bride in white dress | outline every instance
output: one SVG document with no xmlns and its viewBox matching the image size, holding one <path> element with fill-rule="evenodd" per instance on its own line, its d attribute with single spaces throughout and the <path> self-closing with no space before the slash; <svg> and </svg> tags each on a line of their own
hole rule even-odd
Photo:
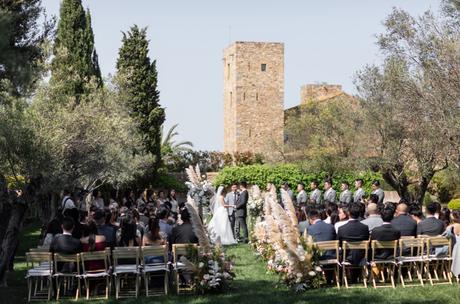
<svg viewBox="0 0 460 304">
<path fill-rule="evenodd" d="M 219 237 L 220 241 L 223 245 L 229 245 L 238 243 L 234 238 L 233 233 L 226 206 L 223 193 L 224 187 L 220 186 L 216 194 L 214 202 L 213 211 L 213 215 L 208 225 L 208 231 L 213 242 L 216 242 Z"/>
</svg>

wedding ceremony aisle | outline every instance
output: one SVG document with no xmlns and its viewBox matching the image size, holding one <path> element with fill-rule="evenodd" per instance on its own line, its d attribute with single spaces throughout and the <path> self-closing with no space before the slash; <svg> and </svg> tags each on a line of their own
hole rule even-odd
<svg viewBox="0 0 460 304">
<path fill-rule="evenodd" d="M 249 303 L 254 304 L 261 303 L 265 304 L 274 303 L 367 303 L 460 303 L 460 289 L 458 285 L 448 286 L 444 285 L 406 288 L 399 287 L 395 289 L 349 289 L 323 288 L 300 293 L 296 293 L 278 281 L 278 276 L 266 272 L 265 263 L 255 255 L 251 246 L 246 244 L 227 247 L 227 253 L 234 256 L 236 272 L 236 277 L 232 284 L 232 288 L 227 294 L 210 294 L 202 296 L 188 295 L 172 295 L 161 297 L 152 297 L 146 298 L 142 296 L 137 299 L 110 300 L 95 300 L 89 301 L 82 299 L 77 302 L 73 301 L 62 301 L 58 303 L 90 303 L 94 304 L 105 303 L 217 303 L 222 304 L 229 303 Z M 25 253 L 28 249 L 37 245 L 39 234 L 38 225 L 28 225 L 23 232 L 15 262 L 15 271 L 9 275 L 9 288 L 0 288 L 0 304 L 13 304 L 26 303 L 27 286 L 24 277 L 26 268 L 25 261 Z"/>
</svg>

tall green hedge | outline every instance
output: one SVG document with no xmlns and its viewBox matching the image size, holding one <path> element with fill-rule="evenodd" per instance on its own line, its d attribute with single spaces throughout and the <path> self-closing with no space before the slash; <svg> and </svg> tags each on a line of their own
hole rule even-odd
<svg viewBox="0 0 460 304">
<path fill-rule="evenodd" d="M 226 167 L 219 172 L 214 181 L 214 185 L 229 185 L 234 182 L 246 181 L 249 184 L 256 184 L 263 189 L 268 182 L 272 182 L 279 187 L 282 182 L 288 182 L 293 190 L 299 182 L 305 183 L 307 190 L 311 181 L 315 179 L 320 182 L 320 187 L 322 190 L 324 178 L 327 178 L 327 173 L 323 172 L 313 173 L 305 172 L 298 166 L 289 164 L 275 166 L 263 165 L 256 165 L 240 166 Z M 371 192 L 371 184 L 372 180 L 377 179 L 381 180 L 380 174 L 368 171 L 363 172 L 351 173 L 338 175 L 333 178 L 333 188 L 340 191 L 340 183 L 347 180 L 350 184 L 350 188 L 353 188 L 354 180 L 361 177 L 364 181 L 364 188 L 367 194 Z"/>
</svg>

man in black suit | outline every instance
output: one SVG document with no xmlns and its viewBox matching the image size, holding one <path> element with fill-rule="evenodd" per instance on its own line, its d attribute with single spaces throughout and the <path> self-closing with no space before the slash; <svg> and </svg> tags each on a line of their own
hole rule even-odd
<svg viewBox="0 0 460 304">
<path fill-rule="evenodd" d="M 369 240 L 369 230 L 367 225 L 361 223 L 359 219 L 361 212 L 361 207 L 358 205 L 361 203 L 352 203 L 349 208 L 349 222 L 338 229 L 338 238 L 341 243 L 344 241 L 351 242 L 356 242 L 360 241 Z M 346 259 L 349 262 L 354 266 L 364 265 L 362 264 L 365 263 L 365 250 L 349 250 Z M 360 269 L 353 269 L 352 274 L 352 282 L 356 282 L 357 279 L 360 273 Z"/>
<path fill-rule="evenodd" d="M 396 229 L 400 231 L 401 236 L 416 236 L 417 227 L 417 223 L 408 215 L 408 208 L 407 204 L 403 203 L 399 203 L 396 209 L 396 216 L 391 222 L 392 226 Z"/>
<path fill-rule="evenodd" d="M 445 228 L 444 222 L 436 218 L 435 214 L 438 208 L 437 203 L 430 203 L 426 208 L 426 218 L 417 224 L 417 235 L 422 235 L 435 236 L 440 235 L 444 232 Z"/>
<path fill-rule="evenodd" d="M 400 239 L 401 235 L 400 231 L 392 226 L 391 222 L 394 216 L 394 209 L 386 208 L 381 214 L 383 222 L 381 226 L 374 228 L 371 233 L 371 240 L 384 241 L 392 241 Z M 393 251 L 390 249 L 381 249 L 376 252 L 376 258 L 385 260 L 393 255 Z"/>
<path fill-rule="evenodd" d="M 113 248 L 117 245 L 116 234 L 116 230 L 113 226 L 106 224 L 106 214 L 104 210 L 98 209 L 97 209 L 94 214 L 94 219 L 96 223 L 98 232 L 98 234 L 103 235 L 104 235 L 106 239 L 106 243 L 108 247 Z"/>
<path fill-rule="evenodd" d="M 248 231 L 246 221 L 246 217 L 247 211 L 246 211 L 248 199 L 247 183 L 243 181 L 240 184 L 240 194 L 235 205 L 236 212 L 235 213 L 235 234 L 237 239 L 241 238 L 240 237 L 240 230 L 242 230 L 243 234 L 242 242 L 247 243 L 248 241 Z"/>
<path fill-rule="evenodd" d="M 69 217 L 63 218 L 61 227 L 63 231 L 63 233 L 55 236 L 53 240 L 50 245 L 50 252 L 54 254 L 55 253 L 68 254 L 76 254 L 82 252 L 82 246 L 80 240 L 73 237 L 72 232 L 74 228 L 74 223 L 73 219 Z M 58 263 L 57 267 L 59 272 L 69 273 L 74 271 L 75 267 L 74 263 Z"/>
<path fill-rule="evenodd" d="M 180 211 L 180 215 L 183 222 L 181 225 L 177 225 L 172 229 L 171 238 L 171 244 L 193 244 L 198 243 L 198 239 L 193 230 L 192 225 L 190 221 L 190 215 L 186 207 L 182 207 Z"/>
</svg>

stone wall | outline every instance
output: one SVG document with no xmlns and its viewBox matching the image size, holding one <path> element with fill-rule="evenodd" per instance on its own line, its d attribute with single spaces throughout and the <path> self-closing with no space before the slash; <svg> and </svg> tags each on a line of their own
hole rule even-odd
<svg viewBox="0 0 460 304">
<path fill-rule="evenodd" d="M 223 64 L 224 68 L 224 151 L 229 153 L 242 152 L 262 153 L 267 159 L 276 159 L 283 148 L 284 112 L 284 44 L 280 43 L 248 42 L 236 42 L 224 50 Z"/>
<path fill-rule="evenodd" d="M 321 84 L 309 84 L 301 86 L 301 96 L 300 103 L 303 104 L 309 101 L 321 101 L 339 96 L 339 95 L 343 94 L 342 87 L 341 85 Z"/>
</svg>

